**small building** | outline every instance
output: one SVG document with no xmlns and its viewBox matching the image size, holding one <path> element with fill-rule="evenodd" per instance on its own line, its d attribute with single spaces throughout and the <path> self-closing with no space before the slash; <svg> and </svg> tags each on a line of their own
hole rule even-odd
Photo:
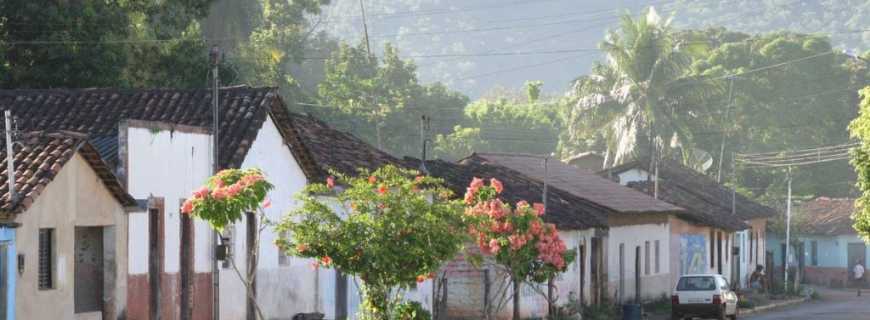
<svg viewBox="0 0 870 320">
<path fill-rule="evenodd" d="M 775 210 L 752 200 L 717 182 L 709 177 L 689 168 L 672 161 L 660 161 L 658 169 L 658 180 L 654 175 L 650 175 L 649 161 L 641 160 L 627 163 L 599 172 L 611 179 L 683 208 L 694 214 L 694 223 L 674 225 L 671 232 L 673 241 L 679 241 L 681 252 L 678 265 L 672 266 L 672 277 L 690 273 L 719 273 L 731 280 L 732 286 L 743 287 L 747 285 L 748 277 L 757 265 L 766 266 L 764 241 L 767 219 L 776 215 Z"/>
<path fill-rule="evenodd" d="M 609 209 L 606 217 L 609 230 L 605 239 L 608 258 L 606 264 L 609 294 L 619 302 L 634 300 L 639 296 L 641 300 L 651 300 L 670 294 L 679 275 L 684 274 L 682 262 L 698 255 L 697 245 L 686 234 L 705 234 L 711 230 L 726 232 L 745 226 L 740 221 L 726 217 L 716 220 L 704 211 L 693 210 L 652 197 L 647 194 L 608 180 L 590 171 L 580 169 L 559 161 L 548 161 L 545 169 L 542 159 L 523 155 L 478 153 L 468 158 L 500 164 L 530 175 L 541 181 L 546 181 L 553 186 Z M 724 249 L 725 243 L 718 243 Z"/>
<path fill-rule="evenodd" d="M 555 187 L 547 189 L 547 212 L 543 217 L 544 221 L 555 225 L 568 250 L 575 250 L 575 259 L 564 273 L 554 280 L 556 305 L 565 305 L 571 298 L 588 303 L 602 299 L 605 278 L 604 270 L 606 255 L 601 235 L 606 229 L 604 214 L 608 209 Z M 503 308 L 494 314 L 497 319 L 510 319 L 512 300 L 509 295 L 511 286 L 503 281 L 504 277 L 497 268 L 489 266 L 478 268 L 471 265 L 461 256 L 445 266 L 436 282 L 436 300 L 439 316 L 448 319 L 482 319 L 486 313 L 485 308 L 503 304 Z M 500 198 L 513 205 L 522 199 L 531 203 L 543 202 L 544 184 L 536 179 L 502 165 L 472 161 L 454 163 L 438 160 L 426 161 L 426 167 L 430 175 L 443 179 L 456 196 L 462 197 L 474 177 L 485 179 L 495 178 L 503 182 L 504 188 Z M 524 285 L 521 294 L 521 317 L 526 318 L 545 318 L 548 310 L 546 284 Z M 420 160 L 406 158 L 409 167 L 420 168 Z"/>
<path fill-rule="evenodd" d="M 565 160 L 566 163 L 581 169 L 593 172 L 597 172 L 604 169 L 605 157 L 594 151 L 590 151 L 588 152 L 583 152 L 575 155 Z"/>
<path fill-rule="evenodd" d="M 16 198 L 10 193 L 5 148 L 0 152 L 2 172 L 0 176 L 0 233 L 4 238 L 0 243 L 0 275 L 3 319 L 97 319 L 114 319 L 122 314 L 126 307 L 127 249 L 127 211 L 139 210 L 134 199 L 125 192 L 121 184 L 101 158 L 96 148 L 89 144 L 85 135 L 68 132 L 27 132 L 18 137 L 14 148 L 15 180 L 14 189 Z"/>
<path fill-rule="evenodd" d="M 800 267 L 803 281 L 807 283 L 833 287 L 842 287 L 848 285 L 851 269 L 860 260 L 864 266 L 868 266 L 868 246 L 852 227 L 853 223 L 851 216 L 855 210 L 853 198 L 837 198 L 819 197 L 796 207 L 793 223 L 794 230 L 789 265 L 793 267 Z M 773 252 L 773 259 L 778 276 L 782 274 L 781 268 L 785 259 L 785 235 L 769 232 L 767 240 L 768 245 Z"/>
</svg>

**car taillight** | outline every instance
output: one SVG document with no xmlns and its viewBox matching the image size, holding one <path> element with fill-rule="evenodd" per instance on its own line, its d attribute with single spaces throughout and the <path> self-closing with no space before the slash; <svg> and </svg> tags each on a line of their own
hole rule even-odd
<svg viewBox="0 0 870 320">
<path fill-rule="evenodd" d="M 671 300 L 672 301 L 672 305 L 678 305 L 679 303 L 679 296 L 677 295 L 672 295 Z"/>
<path fill-rule="evenodd" d="M 713 304 L 718 305 L 722 303 L 721 298 L 721 296 L 717 294 L 718 295 L 713 295 L 712 302 Z"/>
</svg>

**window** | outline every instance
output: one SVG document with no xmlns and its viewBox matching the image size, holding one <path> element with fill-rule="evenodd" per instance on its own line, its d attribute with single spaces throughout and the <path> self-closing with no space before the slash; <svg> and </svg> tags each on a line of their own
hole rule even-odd
<svg viewBox="0 0 870 320">
<path fill-rule="evenodd" d="M 655 240 L 654 245 L 655 256 L 654 265 L 654 271 L 656 274 L 660 273 L 660 242 L 659 240 Z"/>
<path fill-rule="evenodd" d="M 716 289 L 716 281 L 713 277 L 709 276 L 692 276 L 688 277 L 682 277 L 679 281 L 677 287 L 677 291 L 711 291 Z"/>
<path fill-rule="evenodd" d="M 810 244 L 811 248 L 811 265 L 814 266 L 818 266 L 818 243 L 816 240 L 812 240 Z"/>
<path fill-rule="evenodd" d="M 276 247 L 278 251 L 278 262 L 279 266 L 289 266 L 290 264 L 290 256 L 288 256 L 284 250 L 281 250 L 281 248 L 276 246 Z M 289 238 L 289 234 L 288 231 L 284 231 L 279 234 L 280 239 L 285 239 Z"/>
<path fill-rule="evenodd" d="M 39 230 L 38 257 L 38 289 L 43 290 L 54 288 L 54 282 L 52 268 L 54 261 L 54 228 L 44 228 Z"/>
<path fill-rule="evenodd" d="M 645 275 L 649 275 L 650 273 L 650 243 L 649 241 L 645 241 L 644 248 L 644 271 Z"/>
</svg>

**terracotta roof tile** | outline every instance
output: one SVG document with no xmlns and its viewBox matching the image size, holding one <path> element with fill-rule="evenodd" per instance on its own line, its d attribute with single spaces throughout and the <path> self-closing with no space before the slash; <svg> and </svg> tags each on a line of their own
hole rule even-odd
<svg viewBox="0 0 870 320">
<path fill-rule="evenodd" d="M 806 220 L 807 231 L 812 234 L 825 235 L 850 235 L 856 233 L 852 226 L 853 222 L 851 217 L 855 209 L 854 204 L 856 199 L 848 198 L 834 198 L 820 197 L 802 204 L 798 209 L 804 216 Z"/>
<path fill-rule="evenodd" d="M 453 163 L 440 160 L 426 161 L 426 166 L 432 176 L 444 179 L 447 186 L 459 197 L 463 196 L 468 185 L 474 177 L 487 179 L 496 178 L 503 182 L 504 188 L 502 195 L 504 200 L 513 204 L 521 200 L 525 200 L 529 202 L 542 202 L 543 184 L 537 180 L 509 168 L 496 164 L 491 164 L 471 162 L 465 163 Z M 557 188 L 548 188 L 547 213 L 543 216 L 545 221 L 556 224 L 559 229 L 583 229 L 606 226 L 606 215 L 613 210 L 575 196 Z M 407 165 L 413 168 L 419 168 L 420 159 L 404 158 Z"/>
<path fill-rule="evenodd" d="M 604 178 L 594 173 L 571 166 L 555 159 L 550 159 L 547 166 L 547 181 L 552 185 L 577 196 L 610 208 L 619 213 L 672 213 L 684 211 L 684 209 L 669 203 L 655 199 L 647 195 Z M 476 153 L 466 160 L 492 162 L 526 174 L 540 181 L 544 181 L 545 175 L 542 159 L 523 155 L 507 154 Z"/>
<path fill-rule="evenodd" d="M 96 150 L 88 143 L 85 135 L 66 132 L 28 132 L 19 137 L 20 144 L 14 144 L 15 158 L 14 162 L 16 177 L 15 189 L 19 197 L 17 201 L 13 201 L 8 187 L 6 152 L 5 145 L 0 152 L 0 165 L 3 169 L 0 179 L 0 211 L 7 213 L 20 213 L 26 210 L 44 190 L 76 152 L 80 152 L 87 162 L 95 171 L 107 188 L 123 206 L 135 206 L 135 201 L 123 189 L 121 185 L 110 172 L 109 167 L 100 159 Z"/>
</svg>

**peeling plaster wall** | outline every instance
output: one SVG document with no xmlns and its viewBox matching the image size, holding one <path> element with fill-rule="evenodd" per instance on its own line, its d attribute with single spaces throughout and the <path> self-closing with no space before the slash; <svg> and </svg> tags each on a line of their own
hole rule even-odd
<svg viewBox="0 0 870 320">
<path fill-rule="evenodd" d="M 121 125 L 121 158 L 124 162 L 128 191 L 135 199 L 162 198 L 164 205 L 163 273 L 161 277 L 161 298 L 167 305 L 161 308 L 165 318 L 174 319 L 178 317 L 180 290 L 180 208 L 182 200 L 189 196 L 193 189 L 203 184 L 212 172 L 212 138 L 205 128 L 176 126 L 158 122 L 130 121 Z M 142 299 L 131 305 L 127 318 L 147 316 L 148 309 L 142 306 L 148 302 L 149 219 L 146 212 L 129 214 L 130 234 L 128 246 L 130 263 L 128 271 L 130 275 L 130 296 Z M 210 318 L 211 308 L 212 230 L 206 223 L 194 219 L 193 268 L 193 303 L 195 319 Z"/>
<path fill-rule="evenodd" d="M 15 229 L 18 253 L 25 255 L 25 265 L 23 274 L 15 273 L 17 277 L 16 290 L 16 313 L 19 319 L 80 319 L 91 314 L 74 315 L 74 239 L 76 226 L 114 226 L 113 243 L 108 245 L 117 248 L 115 259 L 116 270 L 127 270 L 126 250 L 120 248 L 127 248 L 126 215 L 124 209 L 105 187 L 101 180 L 80 155 L 76 154 L 63 168 L 27 211 L 17 216 L 16 222 L 21 223 L 20 227 Z M 38 290 L 38 237 L 40 228 L 54 228 L 54 289 Z M 126 272 L 118 272 L 113 280 L 115 285 L 106 304 L 115 306 L 108 314 L 117 316 L 126 306 Z"/>
</svg>

